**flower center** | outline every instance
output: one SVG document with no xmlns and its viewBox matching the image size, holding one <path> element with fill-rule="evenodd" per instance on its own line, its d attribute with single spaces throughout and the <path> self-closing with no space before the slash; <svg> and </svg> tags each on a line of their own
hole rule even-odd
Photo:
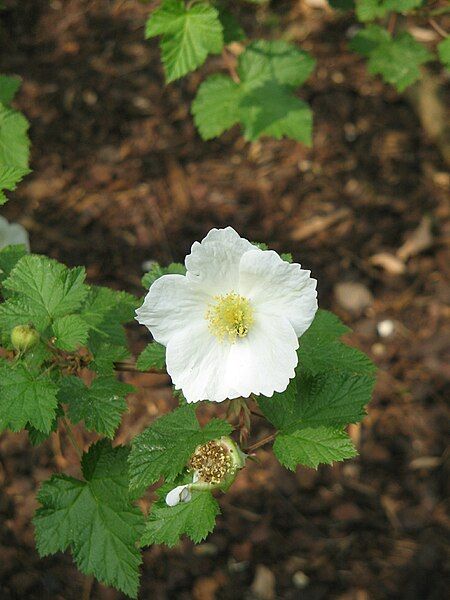
<svg viewBox="0 0 450 600">
<path fill-rule="evenodd" d="M 192 456 L 189 462 L 189 467 L 198 472 L 199 478 L 202 482 L 216 484 L 221 483 L 232 470 L 233 463 L 230 450 L 215 441 L 210 441 L 205 444 L 198 447 Z"/>
<path fill-rule="evenodd" d="M 253 316 L 253 310 L 248 299 L 233 292 L 223 295 L 214 296 L 215 304 L 210 307 L 206 314 L 206 318 L 209 322 L 209 328 L 212 333 L 221 340 L 225 338 L 234 343 L 237 338 L 245 337 L 254 321 Z"/>
</svg>

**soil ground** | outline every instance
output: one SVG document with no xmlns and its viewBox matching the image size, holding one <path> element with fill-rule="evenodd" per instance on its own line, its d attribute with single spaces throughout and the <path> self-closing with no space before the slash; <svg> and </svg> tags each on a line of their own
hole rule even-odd
<svg viewBox="0 0 450 600">
<path fill-rule="evenodd" d="M 350 430 L 361 456 L 337 467 L 287 472 L 277 465 L 268 447 L 258 451 L 259 461 L 241 474 L 231 491 L 221 500 L 222 512 L 216 531 L 198 548 L 186 541 L 175 549 L 151 548 L 144 553 L 140 598 L 193 600 L 232 599 L 368 600 L 373 599 L 442 600 L 447 596 L 449 518 L 445 510 L 448 463 L 447 443 L 449 377 L 449 267 L 448 252 L 450 176 L 436 148 L 429 142 L 408 102 L 367 74 L 363 61 L 345 50 L 350 19 L 303 3 L 274 2 L 274 10 L 282 26 L 319 60 L 316 72 L 300 94 L 314 107 L 315 127 L 313 150 L 288 140 L 245 143 L 235 129 L 212 143 L 200 141 L 189 114 L 189 104 L 204 74 L 223 67 L 220 58 L 212 58 L 204 69 L 171 86 L 164 85 L 157 44 L 143 41 L 143 27 L 150 5 L 131 0 L 11 0 L 0 17 L 2 42 L 1 72 L 21 74 L 24 83 L 16 104 L 31 120 L 32 172 L 1 213 L 29 228 L 33 250 L 73 265 L 86 265 L 90 281 L 140 293 L 143 260 L 182 260 L 190 245 L 214 226 L 232 225 L 246 238 L 266 242 L 277 251 L 289 251 L 318 278 L 320 306 L 334 310 L 355 330 L 349 341 L 367 351 L 380 368 L 376 393 L 363 424 Z M 55 439 L 33 450 L 25 434 L 0 436 L 0 598 L 73 600 L 87 596 L 89 584 L 75 569 L 69 554 L 42 559 L 36 554 L 30 520 L 36 506 L 35 489 L 54 471 L 76 472 L 76 460 L 63 443 L 62 455 Z M 174 404 L 167 381 L 155 375 L 126 376 L 140 387 L 118 439 L 125 441 Z M 245 7 L 248 32 L 273 36 L 266 10 Z M 359 305 L 355 296 L 342 295 L 341 283 L 354 282 L 369 300 Z M 94 582 L 90 598 L 108 600 L 123 596 Z M 146 332 L 136 326 L 129 330 L 136 352 L 145 344 Z M 379 323 L 390 321 L 394 331 L 385 337 Z M 391 262 L 400 247 L 403 263 Z M 268 432 L 255 426 L 255 440 Z"/>
</svg>

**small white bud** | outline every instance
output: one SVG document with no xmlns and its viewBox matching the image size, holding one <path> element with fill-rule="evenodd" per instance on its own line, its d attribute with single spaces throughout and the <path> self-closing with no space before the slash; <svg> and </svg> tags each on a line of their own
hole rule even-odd
<svg viewBox="0 0 450 600">
<path fill-rule="evenodd" d="M 171 507 L 175 506 L 181 502 L 189 502 L 191 499 L 191 493 L 189 489 L 189 485 L 182 485 L 178 486 L 169 492 L 166 496 L 166 504 Z"/>
</svg>

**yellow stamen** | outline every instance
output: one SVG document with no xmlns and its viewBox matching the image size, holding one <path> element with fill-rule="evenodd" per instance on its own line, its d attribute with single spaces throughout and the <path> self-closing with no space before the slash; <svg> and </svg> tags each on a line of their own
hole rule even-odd
<svg viewBox="0 0 450 600">
<path fill-rule="evenodd" d="M 209 328 L 212 333 L 221 340 L 226 339 L 231 342 L 234 343 L 238 337 L 241 338 L 245 337 L 254 321 L 252 308 L 248 299 L 233 292 L 224 295 L 214 296 L 215 304 L 210 307 L 206 314 L 206 318 L 209 322 Z"/>
<path fill-rule="evenodd" d="M 231 450 L 227 448 L 215 441 L 210 441 L 205 444 L 198 447 L 189 462 L 190 469 L 197 471 L 200 480 L 207 483 L 220 484 L 233 469 L 232 465 Z"/>
</svg>

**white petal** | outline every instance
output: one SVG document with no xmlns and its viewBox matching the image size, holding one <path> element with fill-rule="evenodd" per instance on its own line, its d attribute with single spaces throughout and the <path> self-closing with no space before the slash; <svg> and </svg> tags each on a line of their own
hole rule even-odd
<svg viewBox="0 0 450 600">
<path fill-rule="evenodd" d="M 204 318 L 203 322 L 195 322 L 190 327 L 181 331 L 171 338 L 167 346 L 166 355 L 167 371 L 177 389 L 181 389 L 188 403 L 204 400 L 220 402 L 227 398 L 225 385 L 226 381 L 225 376 L 227 360 L 231 346 L 229 342 L 220 342 L 208 329 L 208 323 Z"/>
<path fill-rule="evenodd" d="M 206 325 L 195 324 L 171 339 L 168 345 L 166 354 L 167 370 L 177 389 L 181 389 L 188 402 L 207 400 L 218 402 L 242 396 L 247 397 L 252 393 L 270 396 L 276 391 L 284 391 L 293 375 L 298 359 L 296 351 L 298 347 L 298 339 L 289 321 L 285 318 L 261 315 L 255 317 L 255 322 L 247 336 L 232 343 L 225 341 L 219 342 L 209 331 Z"/>
<path fill-rule="evenodd" d="M 254 323 L 247 336 L 239 340 L 232 345 L 227 365 L 227 385 L 229 397 L 248 396 L 252 393 L 258 395 L 272 396 L 274 392 L 282 392 L 287 388 L 290 379 L 295 376 L 295 368 L 298 362 L 297 350 L 299 345 L 297 336 L 291 324 L 285 317 L 256 315 Z"/>
<path fill-rule="evenodd" d="M 238 293 L 250 299 L 257 312 L 266 315 L 282 316 L 288 319 L 299 337 L 306 331 L 312 322 L 317 309 L 317 303 L 316 280 L 310 277 L 310 271 L 301 269 L 300 265 L 295 263 L 290 264 L 285 261 L 274 251 L 252 251 L 245 253 L 240 262 L 240 277 Z"/>
<path fill-rule="evenodd" d="M 201 243 L 195 242 L 192 247 L 191 252 L 186 258 L 187 278 L 191 281 L 195 282 L 211 295 L 225 294 L 236 290 L 239 279 L 239 262 L 244 253 L 253 249 L 260 251 L 247 240 L 243 238 L 231 227 L 223 229 L 212 229 Z"/>
<path fill-rule="evenodd" d="M 25 245 L 28 251 L 30 249 L 29 238 L 28 234 L 26 230 L 22 225 L 15 223 L 10 223 L 4 218 L 0 216 L 0 249 L 9 245 Z"/>
<path fill-rule="evenodd" d="M 173 336 L 196 321 L 206 322 L 205 316 L 211 299 L 200 290 L 191 285 L 184 275 L 163 275 L 153 283 L 142 305 L 136 312 L 138 322 L 146 326 L 151 332 L 156 341 L 166 346 Z"/>
<path fill-rule="evenodd" d="M 189 502 L 191 499 L 191 493 L 189 489 L 189 485 L 182 485 L 178 486 L 169 492 L 166 496 L 166 504 L 171 507 L 175 506 L 181 502 Z"/>
</svg>

